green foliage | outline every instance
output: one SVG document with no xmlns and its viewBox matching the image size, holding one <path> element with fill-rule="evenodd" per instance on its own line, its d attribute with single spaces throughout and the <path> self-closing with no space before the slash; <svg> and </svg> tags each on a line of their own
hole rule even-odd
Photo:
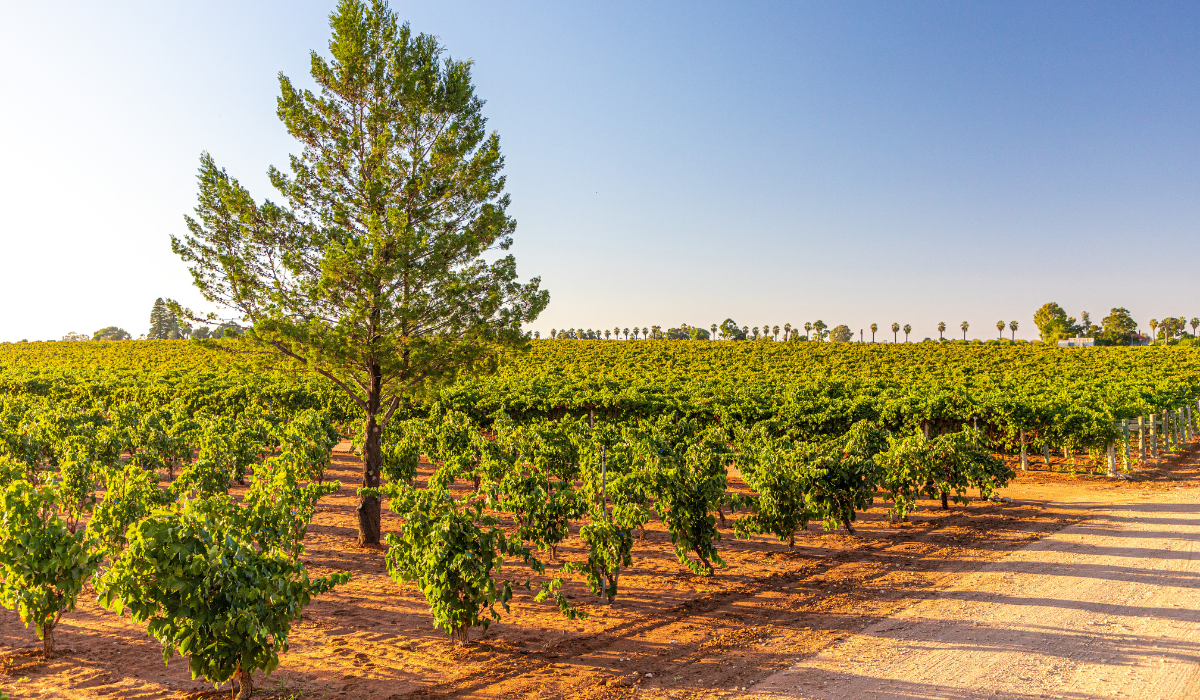
<svg viewBox="0 0 1200 700">
<path fill-rule="evenodd" d="M 471 627 L 480 626 L 485 632 L 492 622 L 500 619 L 496 604 L 508 611 L 508 601 L 512 599 L 513 581 L 496 579 L 506 556 L 519 557 L 537 573 L 544 573 L 544 566 L 518 540 L 507 536 L 496 517 L 483 513 L 487 497 L 476 494 L 459 502 L 442 488 L 416 489 L 404 484 L 391 484 L 387 490 L 392 509 L 406 518 L 397 534 L 388 533 L 386 563 L 390 575 L 397 583 L 416 582 L 430 607 L 435 625 L 461 644 L 468 642 Z M 559 582 L 555 580 L 544 585 L 536 598 L 540 601 L 553 592 L 561 610 L 573 619 L 577 614 L 555 589 Z"/>
<path fill-rule="evenodd" d="M 43 642 L 44 653 L 48 656 L 54 652 L 53 631 L 62 613 L 73 611 L 77 598 L 85 583 L 95 571 L 101 555 L 84 532 L 72 532 L 56 513 L 60 501 L 55 484 L 36 485 L 21 479 L 13 479 L 0 492 L 0 596 L 0 604 L 9 609 L 15 609 L 26 626 L 33 625 Z"/>
<path fill-rule="evenodd" d="M 242 483 L 254 464 L 258 462 L 264 446 L 262 426 L 255 422 L 227 416 L 203 416 L 199 419 L 197 460 L 211 463 L 233 480 Z M 322 458 L 318 449 L 302 443 L 313 442 L 317 445 L 323 445 L 328 439 L 324 426 L 320 425 L 318 420 L 308 414 L 302 414 L 304 423 L 299 429 L 311 429 L 321 431 L 308 438 L 299 437 L 293 432 L 288 435 L 291 439 L 286 447 L 292 451 L 300 450 L 304 454 L 311 454 L 316 460 Z M 328 455 L 324 455 L 325 464 L 328 464 Z"/>
<path fill-rule="evenodd" d="M 129 544 L 99 581 L 100 603 L 119 614 L 128 612 L 134 621 L 147 624 L 149 633 L 163 645 L 164 663 L 176 653 L 187 656 L 192 677 L 202 677 L 217 685 L 238 674 L 245 695 L 250 673 L 260 669 L 269 674 L 279 665 L 279 655 L 287 650 L 291 624 L 299 619 L 311 598 L 349 580 L 349 572 L 311 580 L 304 565 L 283 547 L 261 547 L 254 537 L 259 520 L 256 514 L 222 495 L 204 499 L 183 499 L 155 510 L 129 529 Z"/>
<path fill-rule="evenodd" d="M 845 435 L 817 444 L 797 444 L 785 437 L 773 437 L 773 426 L 765 422 L 751 430 L 738 431 L 738 464 L 743 479 L 754 491 L 753 495 L 733 497 L 732 506 L 749 510 L 751 514 L 735 521 L 735 532 L 740 536 L 770 533 L 793 546 L 795 531 L 806 528 L 810 519 L 820 520 L 827 531 L 843 525 L 851 534 L 857 511 L 865 509 L 871 504 L 880 473 L 873 457 L 883 448 L 887 433 L 876 429 L 866 421 L 858 421 Z"/>
<path fill-rule="evenodd" d="M 86 440 L 79 437 L 72 437 L 65 441 L 62 450 L 63 455 L 59 465 L 59 495 L 62 510 L 67 516 L 69 529 L 73 534 L 86 514 L 91 513 L 98 500 L 96 493 L 99 479 L 103 465 L 99 463 Z"/>
<path fill-rule="evenodd" d="M 232 474 L 224 463 L 205 459 L 198 459 L 194 462 L 185 465 L 176 479 L 171 483 L 170 492 L 172 497 L 176 498 L 190 494 L 196 495 L 200 497 L 210 497 L 225 494 L 233 482 Z"/>
<path fill-rule="evenodd" d="M 170 339 L 176 339 L 180 338 L 178 321 L 174 312 L 166 306 L 162 298 L 158 298 L 154 303 L 150 318 L 150 328 L 145 339 L 152 340 L 159 339 L 163 340 Z"/>
<path fill-rule="evenodd" d="M 821 520 L 824 529 L 831 530 L 841 525 L 854 534 L 853 524 L 857 511 L 866 509 L 873 501 L 875 489 L 880 477 L 879 470 L 874 458 L 886 446 L 887 432 L 876 428 L 867 421 L 859 420 L 843 435 L 828 441 L 817 454 L 818 468 L 805 495 L 806 505 L 815 518 Z"/>
<path fill-rule="evenodd" d="M 721 339 L 728 340 L 746 340 L 746 334 L 733 319 L 728 318 L 720 324 L 718 331 L 718 335 Z"/>
<path fill-rule="evenodd" d="M 288 451 L 268 459 L 256 470 L 252 484 L 244 499 L 254 540 L 261 550 L 282 551 L 295 558 L 303 552 L 303 540 L 319 499 L 337 492 L 341 487 L 340 482 L 325 483 L 312 481 L 312 467 L 308 455 Z"/>
<path fill-rule="evenodd" d="M 713 564 L 725 566 L 714 545 L 721 538 L 713 514 L 724 500 L 726 481 L 726 445 L 717 432 L 692 421 L 675 422 L 665 415 L 657 423 L 646 426 L 635 439 L 634 448 L 638 453 L 638 468 L 645 472 L 658 511 L 669 531 L 678 560 L 695 573 L 709 575 L 713 574 Z M 695 561 L 689 558 L 689 553 L 697 556 Z"/>
<path fill-rule="evenodd" d="M 1052 344 L 1060 339 L 1073 336 L 1077 329 L 1074 318 L 1069 318 L 1064 310 L 1056 302 L 1048 302 L 1038 309 L 1034 317 L 1035 326 L 1039 329 L 1041 341 Z"/>
<path fill-rule="evenodd" d="M 1100 343 L 1108 345 L 1129 345 L 1134 341 L 1137 331 L 1137 324 L 1132 318 L 1128 310 L 1122 307 L 1115 307 L 1110 310 L 1110 314 L 1102 320 L 1102 331 L 1098 339 Z"/>
<path fill-rule="evenodd" d="M 640 431 L 635 427 L 620 428 L 602 423 L 591 430 L 577 424 L 571 430 L 571 440 L 577 446 L 573 449 L 562 446 L 559 453 L 563 459 L 573 454 L 577 456 L 582 480 L 582 500 L 586 505 L 588 521 L 580 527 L 579 536 L 590 547 L 586 561 L 567 565 L 564 570 L 583 573 L 593 593 L 604 598 L 610 605 L 616 599 L 621 568 L 631 566 L 635 530 L 643 527 L 650 517 L 650 506 L 653 501 L 651 480 L 645 468 L 645 454 L 639 447 Z"/>
<path fill-rule="evenodd" d="M 92 337 L 92 341 L 104 341 L 131 340 L 132 336 L 125 330 L 116 326 L 110 326 L 101 329 L 95 332 Z"/>
<path fill-rule="evenodd" d="M 289 420 L 271 428 L 269 432 L 279 446 L 280 452 L 288 452 L 299 458 L 303 466 L 300 473 L 302 478 L 323 483 L 325 473 L 331 462 L 332 451 L 338 442 L 340 437 L 327 412 L 310 409 L 306 409 L 292 416 Z M 385 456 L 385 464 L 389 463 Z M 256 445 L 260 450 L 262 445 Z"/>
<path fill-rule="evenodd" d="M 830 341 L 838 343 L 846 343 L 853 340 L 853 334 L 849 327 L 843 324 L 837 326 L 830 331 Z"/>
<path fill-rule="evenodd" d="M 915 509 L 915 500 L 921 496 L 932 497 L 942 496 L 944 504 L 951 494 L 956 502 L 967 503 L 965 493 L 968 487 L 977 487 L 985 498 L 997 488 L 1005 485 L 1015 475 L 1002 461 L 983 448 L 979 432 L 965 427 L 963 430 L 944 434 L 933 439 L 926 439 L 921 432 L 907 437 L 889 438 L 887 450 L 876 455 L 875 459 L 884 472 L 882 484 L 893 502 L 892 519 L 905 519 L 908 513 Z"/>
<path fill-rule="evenodd" d="M 734 522 L 735 533 L 740 537 L 769 533 L 788 543 L 789 548 L 794 545 L 796 531 L 806 528 L 811 515 L 806 502 L 806 494 L 811 487 L 817 470 L 808 463 L 803 446 L 795 446 L 788 439 L 772 437 L 764 428 L 739 431 L 736 463 L 744 481 L 755 493 L 748 496 L 736 496 L 731 499 L 731 506 L 736 510 L 745 509 L 750 513 Z"/>
<path fill-rule="evenodd" d="M 127 528 L 148 515 L 154 508 L 166 503 L 170 497 L 159 487 L 157 473 L 132 463 L 110 467 L 104 474 L 105 488 L 104 498 L 95 506 L 87 527 L 88 536 L 95 539 L 104 550 L 115 556 L 125 547 Z"/>
<path fill-rule="evenodd" d="M 502 417 L 494 423 L 495 439 L 483 453 L 483 467 L 494 487 L 493 509 L 511 514 L 518 527 L 517 536 L 523 542 L 531 543 L 540 550 L 550 549 L 553 556 L 557 556 L 557 546 L 569 536 L 571 522 L 586 513 L 586 505 L 573 486 L 578 476 L 578 450 L 573 439 L 583 428 L 578 422 L 568 421 L 550 423 L 538 421 L 519 427 Z"/>
</svg>

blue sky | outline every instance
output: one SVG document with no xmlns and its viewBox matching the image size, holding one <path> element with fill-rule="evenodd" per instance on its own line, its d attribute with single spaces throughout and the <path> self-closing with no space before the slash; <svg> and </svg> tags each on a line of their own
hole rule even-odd
<svg viewBox="0 0 1200 700">
<path fill-rule="evenodd" d="M 1099 319 L 1113 306 L 1126 306 L 1143 326 L 1150 317 L 1200 315 L 1194 275 L 1200 261 L 1200 5 L 1193 3 L 605 3 L 396 2 L 391 6 L 417 30 L 438 35 L 455 58 L 471 58 L 490 127 L 502 135 L 521 274 L 541 277 L 552 304 L 532 328 L 710 324 L 731 316 L 745 326 L 824 320 L 828 325 L 913 324 L 915 337 L 936 336 L 936 322 L 971 322 L 970 337 L 992 337 L 997 319 L 1020 321 L 1019 337 L 1035 337 L 1031 315 L 1046 300 Z M 1 3 L 0 148 L 1 340 L 46 339 L 114 324 L 144 334 L 154 297 L 169 296 L 200 306 L 185 268 L 168 247 L 195 202 L 195 170 L 204 149 L 261 198 L 277 198 L 264 177 L 269 164 L 284 166 L 295 147 L 274 114 L 279 71 L 307 85 L 308 50 L 326 47 L 331 1 L 173 3 Z"/>
</svg>

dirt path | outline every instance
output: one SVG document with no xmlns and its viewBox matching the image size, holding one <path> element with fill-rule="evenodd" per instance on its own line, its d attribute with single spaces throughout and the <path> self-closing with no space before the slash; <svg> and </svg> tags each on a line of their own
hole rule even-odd
<svg viewBox="0 0 1200 700">
<path fill-rule="evenodd" d="M 1097 507 L 1094 518 L 1062 530 L 960 579 L 946 591 L 867 627 L 826 650 L 752 686 L 745 695 L 751 698 L 946 698 L 1143 698 L 1166 699 L 1200 697 L 1200 490 L 1189 488 L 1149 494 L 1134 502 Z"/>
</svg>

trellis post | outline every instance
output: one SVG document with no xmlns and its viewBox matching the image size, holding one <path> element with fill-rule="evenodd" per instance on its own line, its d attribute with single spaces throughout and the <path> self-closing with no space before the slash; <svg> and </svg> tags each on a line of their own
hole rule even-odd
<svg viewBox="0 0 1200 700">
<path fill-rule="evenodd" d="M 1158 459 L 1158 448 L 1157 423 L 1158 419 L 1157 414 L 1152 413 L 1148 415 L 1148 421 L 1150 449 L 1151 459 Z"/>
<path fill-rule="evenodd" d="M 1117 475 L 1116 466 L 1116 461 L 1114 444 L 1110 442 L 1107 446 L 1107 459 L 1108 477 L 1114 477 Z"/>
<path fill-rule="evenodd" d="M 1124 467 L 1127 471 L 1131 466 L 1130 461 L 1130 442 L 1129 419 L 1123 419 L 1122 422 L 1123 445 Z"/>
<path fill-rule="evenodd" d="M 1139 454 L 1139 461 L 1144 462 L 1147 456 L 1146 451 L 1146 434 L 1145 417 L 1139 414 L 1138 419 Z"/>
<path fill-rule="evenodd" d="M 1022 471 L 1028 471 L 1028 462 L 1025 438 L 1025 432 L 1022 428 L 1019 432 L 1020 444 L 1020 462 Z"/>
</svg>

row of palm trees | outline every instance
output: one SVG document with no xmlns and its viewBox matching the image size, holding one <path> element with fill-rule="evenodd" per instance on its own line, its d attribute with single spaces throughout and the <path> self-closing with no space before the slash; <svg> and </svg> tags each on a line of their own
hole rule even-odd
<svg viewBox="0 0 1200 700">
<path fill-rule="evenodd" d="M 633 340 L 665 338 L 661 326 L 654 325 L 649 327 L 615 328 L 610 330 L 576 329 L 551 330 L 551 339 L 610 339 L 614 338 L 628 340 L 632 331 Z M 777 341 L 782 329 L 784 341 L 800 339 L 800 328 L 786 322 L 782 328 L 778 325 L 733 328 L 713 323 L 709 328 L 711 332 L 710 338 L 733 339 L 734 331 L 741 330 L 741 337 L 757 340 L 770 338 Z M 828 327 L 822 320 L 807 322 L 803 325 L 805 339 L 821 341 L 829 336 Z M 891 326 L 894 342 L 898 342 L 898 334 L 903 330 L 907 343 L 912 330 L 911 324 L 902 325 L 895 321 Z M 1001 340 L 1006 327 L 1011 330 L 1013 341 L 1019 326 L 1015 319 L 1007 323 L 1001 320 L 996 325 Z M 938 322 L 939 340 L 943 340 L 948 325 L 944 322 Z M 872 336 L 871 342 L 875 342 L 875 337 L 879 330 L 877 322 L 869 326 Z M 960 325 L 965 340 L 970 324 L 964 320 Z M 679 329 L 685 335 L 693 329 L 686 324 L 681 324 Z M 540 332 L 534 331 L 534 338 L 540 338 Z M 811 337 L 815 329 L 817 335 Z"/>
<path fill-rule="evenodd" d="M 620 341 L 622 333 L 627 341 L 631 332 L 631 328 L 623 328 L 618 327 L 610 330 L 576 329 L 551 329 L 550 335 L 552 339 L 611 339 L 614 335 Z M 639 339 L 639 334 L 643 334 L 641 339 L 649 339 L 652 333 L 657 336 L 661 333 L 661 326 L 652 326 L 642 328 L 632 327 L 633 340 Z M 534 331 L 534 338 L 540 338 L 540 332 Z"/>
<path fill-rule="evenodd" d="M 617 327 L 610 330 L 576 329 L 550 329 L 550 338 L 564 340 L 612 340 L 613 336 L 627 341 L 631 332 L 636 340 L 663 339 L 661 324 L 638 328 L 635 324 L 633 329 Z M 780 330 L 784 331 L 784 340 L 800 340 L 800 327 L 792 327 L 792 323 L 785 323 L 781 330 L 779 325 L 765 324 L 761 327 L 726 327 L 714 323 L 707 328 L 713 333 L 708 338 L 718 337 L 722 340 L 732 340 L 733 331 L 740 330 L 743 337 L 754 340 L 779 340 Z M 829 336 L 828 325 L 822 321 L 804 323 L 804 339 L 822 341 Z M 900 342 L 900 331 L 904 331 L 904 340 L 908 343 L 908 337 L 912 332 L 912 324 L 892 323 L 892 342 Z M 1016 331 L 1021 325 L 1015 321 L 996 321 L 996 327 L 1002 341 L 1006 327 L 1013 333 L 1012 340 L 1016 341 Z M 937 323 L 937 340 L 946 340 L 946 322 Z M 962 332 L 962 340 L 967 340 L 967 331 L 972 325 L 965 321 L 958 325 Z M 875 335 L 880 329 L 880 324 L 871 323 L 871 342 L 875 342 Z M 691 329 L 687 323 L 679 323 L 679 329 L 688 334 Z M 534 337 L 541 337 L 540 331 L 534 331 Z M 816 337 L 811 336 L 815 329 Z"/>
<path fill-rule="evenodd" d="M 906 323 L 902 328 L 899 323 L 894 322 L 891 326 L 894 336 L 894 342 L 898 342 L 898 333 L 903 330 L 908 343 L 908 338 L 912 330 L 912 326 Z M 943 340 L 947 325 L 944 321 L 937 324 L 937 329 L 939 333 L 939 340 Z M 1011 339 L 1015 340 L 1015 333 L 1019 327 L 1018 321 L 1012 320 L 1007 325 L 1013 334 Z M 1002 339 L 1007 324 L 1002 320 L 997 322 L 996 326 Z M 960 325 L 963 335 L 963 339 L 966 340 L 966 335 L 970 326 L 969 322 L 963 321 Z M 875 342 L 875 335 L 879 330 L 878 324 L 873 323 L 869 326 L 872 334 L 872 342 Z"/>
</svg>

